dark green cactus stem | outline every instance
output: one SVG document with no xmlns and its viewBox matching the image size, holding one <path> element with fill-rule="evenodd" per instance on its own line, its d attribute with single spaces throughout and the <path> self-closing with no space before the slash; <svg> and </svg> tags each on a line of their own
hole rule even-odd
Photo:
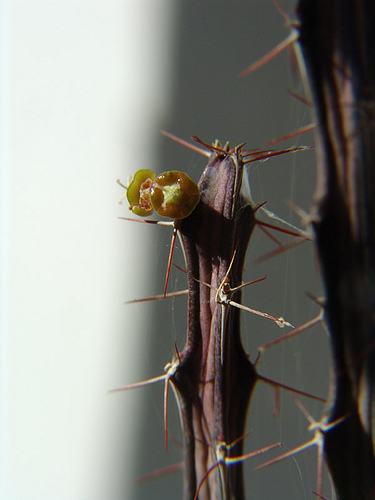
<svg viewBox="0 0 375 500">
<path fill-rule="evenodd" d="M 325 454 L 334 482 L 338 498 L 342 500 L 374 499 L 375 481 L 374 436 L 375 388 L 375 2 L 356 0 L 299 0 L 300 40 L 306 62 L 315 107 L 318 183 L 312 217 L 326 294 L 325 315 L 331 339 L 333 365 L 328 413 L 324 423 L 332 423 L 343 416 L 343 422 L 324 433 Z"/>
</svg>

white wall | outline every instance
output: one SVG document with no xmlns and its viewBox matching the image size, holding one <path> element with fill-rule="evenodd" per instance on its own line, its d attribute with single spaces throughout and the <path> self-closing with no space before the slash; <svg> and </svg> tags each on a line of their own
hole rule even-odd
<svg viewBox="0 0 375 500">
<path fill-rule="evenodd" d="M 118 445 L 137 423 L 136 418 L 140 395 L 133 394 L 128 398 L 107 396 L 107 390 L 138 379 L 138 364 L 144 348 L 144 309 L 125 309 L 123 301 L 146 292 L 141 287 L 133 289 L 140 278 L 136 258 L 145 258 L 148 249 L 138 247 L 143 227 L 119 221 L 116 216 L 129 213 L 116 203 L 123 193 L 115 181 L 119 176 L 123 181 L 139 167 L 152 165 L 154 141 L 166 113 L 173 10 L 169 1 L 34 1 L 2 0 L 1 7 L 1 468 L 0 497 L 5 500 L 85 499 L 100 500 L 132 497 L 131 489 L 134 477 L 131 453 Z M 128 456 L 131 463 L 122 462 Z"/>
</svg>

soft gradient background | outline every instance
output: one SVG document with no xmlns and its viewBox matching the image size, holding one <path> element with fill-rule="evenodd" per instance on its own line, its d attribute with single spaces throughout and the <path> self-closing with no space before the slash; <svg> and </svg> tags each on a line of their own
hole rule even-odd
<svg viewBox="0 0 375 500">
<path fill-rule="evenodd" d="M 238 77 L 239 72 L 290 33 L 271 1 L 176 1 L 168 0 L 114 1 L 37 1 L 1 0 L 1 300 L 1 500 L 107 500 L 181 497 L 181 473 L 136 485 L 135 477 L 182 460 L 180 448 L 171 442 L 169 455 L 165 455 L 163 437 L 162 385 L 107 397 L 108 389 L 160 374 L 172 355 L 175 341 L 182 350 L 186 327 L 185 298 L 148 305 L 123 306 L 123 301 L 162 292 L 171 233 L 167 228 L 145 227 L 116 219 L 129 213 L 116 203 L 124 193 L 115 181 L 119 176 L 124 182 L 137 168 L 152 168 L 158 172 L 171 169 L 187 170 L 198 181 L 206 159 L 159 135 L 162 127 L 188 140 L 194 134 L 209 143 L 216 138 L 255 147 L 309 122 L 307 109 L 286 93 L 287 87 L 302 92 L 300 83 L 292 78 L 286 53 L 245 80 Z M 251 260 L 273 247 L 258 231 L 251 242 L 246 280 L 268 275 L 268 282 L 246 292 L 244 300 L 250 305 L 300 325 L 319 311 L 303 292 L 320 293 L 311 247 L 299 248 L 253 269 Z M 249 177 L 255 202 L 268 200 L 267 208 L 296 223 L 300 222 L 285 203 L 287 199 L 308 210 L 314 186 L 314 156 L 303 153 L 249 167 Z M 327 370 L 326 339 L 323 330 L 318 328 L 265 355 L 259 368 L 262 374 L 325 397 Z M 279 418 L 273 418 L 273 390 L 258 385 L 247 426 L 254 429 L 246 444 L 248 451 L 281 440 L 287 450 L 308 438 L 306 421 L 288 395 L 283 395 Z M 252 462 L 246 465 L 249 499 L 290 499 L 313 498 L 311 490 L 315 488 L 315 452 L 311 450 L 302 456 L 254 474 Z M 283 333 L 276 326 L 254 317 L 243 317 L 244 344 L 254 359 L 257 346 Z M 177 442 L 181 440 L 177 415 L 171 397 L 170 432 Z M 173 269 L 169 290 L 184 288 L 185 277 Z M 317 419 L 323 410 L 320 405 L 309 401 L 305 402 Z M 295 2 L 284 0 L 284 5 L 291 16 Z M 183 265 L 182 253 L 177 249 L 174 260 Z M 298 142 L 311 144 L 311 137 L 304 137 Z"/>
</svg>

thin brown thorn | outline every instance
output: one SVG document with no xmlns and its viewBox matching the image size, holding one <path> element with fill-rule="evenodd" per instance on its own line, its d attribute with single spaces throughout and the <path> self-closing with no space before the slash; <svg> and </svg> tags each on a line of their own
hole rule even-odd
<svg viewBox="0 0 375 500">
<path fill-rule="evenodd" d="M 107 394 L 112 394 L 129 390 L 131 390 L 146 386 L 164 380 L 168 374 L 164 374 L 144 381 L 131 384 L 121 387 L 114 389 L 108 391 Z"/>
<path fill-rule="evenodd" d="M 236 287 L 230 289 L 232 290 L 229 291 L 234 292 L 243 288 L 257 283 L 263 281 L 267 279 L 267 276 L 264 276 L 264 277 L 248 282 L 242 284 Z"/>
<path fill-rule="evenodd" d="M 251 452 L 247 454 L 236 457 L 228 457 L 224 460 L 226 465 L 230 465 L 241 462 L 259 455 L 271 450 L 277 447 L 281 447 L 282 446 L 281 442 L 277 442 L 272 445 L 270 445 L 254 452 Z"/>
<path fill-rule="evenodd" d="M 248 67 L 240 73 L 240 77 L 246 76 L 255 71 L 265 64 L 267 63 L 279 54 L 298 39 L 298 32 L 294 31 L 284 40 L 280 43 L 264 56 L 260 59 Z"/>
<path fill-rule="evenodd" d="M 296 328 L 291 332 L 268 343 L 258 347 L 258 352 L 263 353 L 265 350 L 293 337 L 310 328 L 321 322 L 323 318 L 323 311 L 321 311 L 316 317 L 300 326 Z"/>
<path fill-rule="evenodd" d="M 230 152 L 220 147 L 216 147 L 215 145 L 211 145 L 206 143 L 200 139 L 196 136 L 193 136 L 192 139 L 199 144 L 200 144 L 209 150 L 209 151 L 227 155 Z"/>
<path fill-rule="evenodd" d="M 308 421 L 310 425 L 309 427 L 315 426 L 318 424 L 308 411 L 306 407 L 303 404 L 297 397 L 293 397 L 295 403 Z"/>
<path fill-rule="evenodd" d="M 175 359 L 178 359 L 178 364 L 182 363 L 181 362 L 181 355 L 177 347 L 177 342 L 175 342 L 175 351 L 177 358 Z"/>
<path fill-rule="evenodd" d="M 267 142 L 264 146 L 271 146 L 290 139 L 308 132 L 314 129 L 316 125 L 313 123 L 311 123 L 294 131 L 277 138 L 271 140 Z"/>
<path fill-rule="evenodd" d="M 217 139 L 213 144 L 208 144 L 203 141 L 196 136 L 193 136 L 192 139 L 206 148 L 213 153 L 215 153 L 225 155 L 230 155 L 238 152 L 246 143 L 242 143 L 234 148 L 230 149 L 229 142 L 226 142 L 223 147 L 221 144 Z"/>
<path fill-rule="evenodd" d="M 299 390 L 278 382 L 272 380 L 259 374 L 258 375 L 258 379 L 274 387 L 279 387 L 290 392 L 316 400 L 324 403 L 327 401 L 323 398 L 318 397 L 308 393 L 304 391 Z"/>
<path fill-rule="evenodd" d="M 118 219 L 134 222 L 141 223 L 157 225 L 170 226 L 174 226 L 175 223 L 172 221 L 156 221 L 152 220 L 138 219 L 122 217 L 118 217 Z"/>
<path fill-rule="evenodd" d="M 259 264 L 291 249 L 308 240 L 301 236 L 296 238 L 292 241 L 287 244 L 277 248 L 274 250 L 258 258 L 253 261 L 253 264 Z"/>
<path fill-rule="evenodd" d="M 139 477 L 135 480 L 136 484 L 138 484 L 142 483 L 146 481 L 153 480 L 159 477 L 165 476 L 173 473 L 177 471 L 182 470 L 184 466 L 184 462 L 183 461 L 176 464 L 159 469 L 156 470 Z"/>
<path fill-rule="evenodd" d="M 287 89 L 287 93 L 302 103 L 311 108 L 312 106 L 313 108 L 313 104 L 309 101 L 298 94 L 294 92 L 289 89 Z"/>
<path fill-rule="evenodd" d="M 256 148 L 258 149 L 247 149 L 242 151 L 244 157 L 245 156 L 251 156 L 263 154 L 267 154 L 274 150 L 266 149 L 260 149 Z"/>
<path fill-rule="evenodd" d="M 305 237 L 307 239 L 312 239 L 310 232 L 305 231 L 294 225 L 286 221 L 268 209 L 264 207 L 265 203 L 262 203 L 256 207 L 256 210 L 260 209 L 270 219 L 272 219 L 280 223 L 289 228 L 290 229 L 283 229 L 283 226 L 279 226 L 260 220 L 256 220 L 257 224 L 262 225 L 281 232 L 290 231 L 285 234 L 287 234 Z M 288 200 L 286 203 L 288 204 Z"/>
<path fill-rule="evenodd" d="M 273 2 L 280 14 L 283 18 L 287 25 L 290 25 L 290 19 L 285 10 L 280 4 L 277 0 L 273 0 Z"/>
<path fill-rule="evenodd" d="M 188 275 L 188 274 L 187 270 L 182 268 L 176 264 L 174 263 L 171 264 L 180 271 L 187 275 Z"/>
<path fill-rule="evenodd" d="M 285 319 L 281 317 L 277 318 L 267 313 L 262 312 L 243 305 L 235 302 L 229 299 L 226 303 L 241 310 L 243 310 L 264 318 L 269 319 L 277 324 L 280 328 L 289 327 L 294 328 L 294 326 L 288 322 L 284 320 Z"/>
<path fill-rule="evenodd" d="M 165 298 L 167 294 L 167 290 L 170 273 L 172 260 L 176 240 L 177 232 L 177 228 L 175 227 L 173 232 L 170 250 L 169 254 L 167 270 L 165 283 L 164 292 L 164 298 Z"/>
<path fill-rule="evenodd" d="M 269 231 L 267 230 L 263 224 L 258 224 L 259 229 L 267 235 L 267 237 L 271 239 L 278 247 L 282 247 L 283 246 L 281 242 Z"/>
<path fill-rule="evenodd" d="M 293 449 L 288 452 L 285 453 L 280 456 L 273 459 L 254 468 L 254 470 L 258 470 L 270 465 L 272 465 L 287 458 L 291 456 L 293 456 L 310 447 L 316 444 L 316 439 L 314 436 L 314 438 L 300 446 Z"/>
<path fill-rule="evenodd" d="M 234 440 L 231 444 L 227 446 L 227 449 L 231 449 L 232 448 L 239 442 L 247 438 L 253 431 L 251 428 L 249 431 L 248 431 L 243 435 Z"/>
<path fill-rule="evenodd" d="M 188 147 L 188 148 L 201 154 L 207 157 L 211 156 L 208 152 L 203 149 L 196 146 L 178 137 L 171 133 L 161 129 L 161 133 L 165 136 L 184 146 Z"/>
<path fill-rule="evenodd" d="M 258 156 L 248 155 L 244 155 L 244 157 L 247 156 L 253 156 L 249 159 L 247 159 L 243 161 L 244 164 L 259 161 L 265 161 L 273 157 L 279 156 L 284 154 L 295 153 L 299 151 L 303 151 L 311 149 L 313 149 L 313 146 L 292 146 L 294 147 L 287 148 L 283 150 L 275 151 L 269 151 L 263 154 L 257 155 Z"/>
<path fill-rule="evenodd" d="M 138 299 L 130 300 L 123 303 L 125 304 L 131 304 L 145 302 L 150 301 L 159 300 L 187 295 L 188 293 L 188 289 L 184 290 L 178 291 L 175 292 L 171 292 L 166 294 L 155 295 L 155 296 Z"/>
<path fill-rule="evenodd" d="M 307 240 L 311 241 L 311 239 L 305 234 L 302 231 L 300 232 L 293 231 L 289 229 L 282 228 L 266 222 L 257 220 L 257 225 L 269 228 L 282 233 L 292 236 L 298 237 Z M 285 222 L 283 223 L 287 224 L 289 223 Z"/>
<path fill-rule="evenodd" d="M 256 212 L 267 204 L 267 201 L 263 201 L 265 202 L 261 202 L 256 205 L 253 210 L 254 214 Z"/>
<path fill-rule="evenodd" d="M 314 495 L 318 498 L 322 500 L 328 500 L 327 498 L 321 495 L 314 491 L 312 491 L 313 495 Z"/>
<path fill-rule="evenodd" d="M 285 202 L 288 207 L 292 209 L 306 226 L 308 225 L 311 219 L 311 216 L 303 209 L 290 200 L 286 200 Z"/>
<path fill-rule="evenodd" d="M 317 297 L 311 293 L 307 291 L 306 293 L 305 291 L 306 296 L 313 301 L 318 305 L 324 309 L 326 306 L 326 302 L 324 298 L 325 297 Z"/>
</svg>

